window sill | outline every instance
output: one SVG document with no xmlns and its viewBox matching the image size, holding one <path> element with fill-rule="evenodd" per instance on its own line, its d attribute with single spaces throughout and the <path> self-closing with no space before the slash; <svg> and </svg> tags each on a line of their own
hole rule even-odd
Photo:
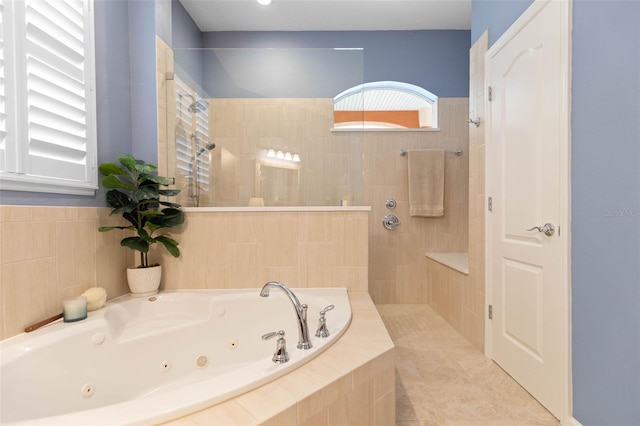
<svg viewBox="0 0 640 426">
<path fill-rule="evenodd" d="M 337 128 L 333 127 L 335 128 L 331 128 L 331 132 L 337 132 L 335 133 L 344 132 L 439 132 L 441 128 L 387 128 L 389 129 L 381 128 Z"/>
<path fill-rule="evenodd" d="M 94 196 L 98 186 L 96 185 L 67 182 L 68 181 L 57 183 L 51 179 L 44 179 L 40 180 L 35 178 L 33 180 L 17 179 L 6 176 L 0 176 L 0 190 L 2 190 L 48 193 L 55 194 L 80 195 L 85 196 Z"/>
</svg>

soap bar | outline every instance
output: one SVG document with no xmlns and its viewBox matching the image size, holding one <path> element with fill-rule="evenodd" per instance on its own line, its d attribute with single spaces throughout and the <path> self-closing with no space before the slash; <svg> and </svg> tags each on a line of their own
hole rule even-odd
<svg viewBox="0 0 640 426">
<path fill-rule="evenodd" d="M 83 296 L 72 298 L 63 300 L 63 322 L 73 322 L 83 320 L 87 318 L 87 299 Z"/>
</svg>

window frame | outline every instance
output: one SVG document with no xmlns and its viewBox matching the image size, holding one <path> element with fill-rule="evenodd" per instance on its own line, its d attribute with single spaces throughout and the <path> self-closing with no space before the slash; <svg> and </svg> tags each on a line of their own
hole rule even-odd
<svg viewBox="0 0 640 426">
<path fill-rule="evenodd" d="M 5 94 L 5 104 L 7 131 L 5 149 L 6 170 L 0 170 L 0 189 L 4 190 L 90 196 L 94 196 L 98 187 L 97 158 L 97 140 L 95 72 L 95 25 L 93 0 L 77 0 L 82 6 L 83 57 L 82 55 L 84 92 L 83 97 L 85 115 L 83 145 L 85 159 L 78 167 L 84 177 L 70 178 L 47 176 L 43 174 L 31 174 L 26 165 L 29 161 L 30 137 L 29 127 L 32 123 L 28 114 L 29 104 L 28 92 L 27 55 L 21 52 L 27 52 L 27 24 L 26 17 L 27 3 L 23 0 L 2 0 L 2 7 L 4 63 L 5 89 L 10 87 L 9 95 Z M 53 163 L 57 160 L 52 157 L 46 157 Z M 50 0 L 36 0 L 47 4 Z M 60 159 L 60 168 L 66 163 Z"/>
</svg>

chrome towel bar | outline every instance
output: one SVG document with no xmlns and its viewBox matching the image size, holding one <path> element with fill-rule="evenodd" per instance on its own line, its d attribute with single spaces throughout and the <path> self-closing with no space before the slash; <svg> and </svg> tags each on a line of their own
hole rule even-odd
<svg viewBox="0 0 640 426">
<path fill-rule="evenodd" d="M 462 156 L 463 154 L 463 150 L 459 148 L 454 151 L 445 151 L 445 153 L 452 153 L 457 156 Z M 400 156 L 407 156 L 409 150 L 405 149 L 402 149 L 400 152 Z"/>
</svg>

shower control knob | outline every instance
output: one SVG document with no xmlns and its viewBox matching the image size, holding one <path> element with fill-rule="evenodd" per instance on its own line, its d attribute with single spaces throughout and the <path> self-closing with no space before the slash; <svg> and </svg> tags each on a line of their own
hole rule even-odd
<svg viewBox="0 0 640 426">
<path fill-rule="evenodd" d="M 397 202 L 393 199 L 388 199 L 385 204 L 386 207 L 391 210 L 396 208 L 397 204 Z"/>
<path fill-rule="evenodd" d="M 383 226 L 388 230 L 393 230 L 397 229 L 400 224 L 400 222 L 398 218 L 394 215 L 386 215 L 383 219 Z"/>
</svg>

